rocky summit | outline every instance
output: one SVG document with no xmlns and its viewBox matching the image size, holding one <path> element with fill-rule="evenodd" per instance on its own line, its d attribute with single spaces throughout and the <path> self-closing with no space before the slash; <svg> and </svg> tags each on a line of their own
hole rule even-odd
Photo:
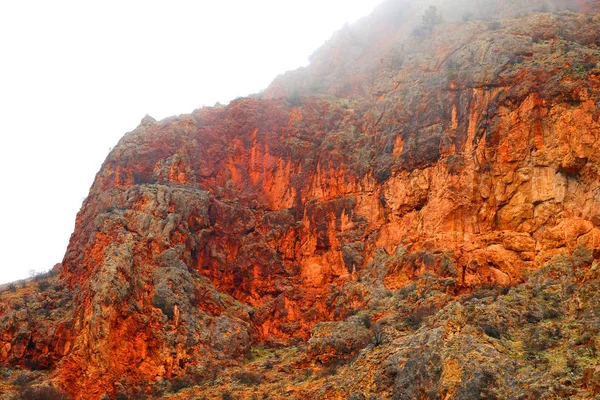
<svg viewBox="0 0 600 400">
<path fill-rule="evenodd" d="M 340 30 L 312 56 L 310 66 L 281 75 L 262 93 L 159 122 L 148 116 L 109 153 L 81 209 L 64 260 L 48 274 L 5 287 L 0 295 L 0 397 L 8 399 L 461 399 L 596 399 L 600 391 L 600 30 L 599 1 L 388 0 L 367 17 Z"/>
</svg>

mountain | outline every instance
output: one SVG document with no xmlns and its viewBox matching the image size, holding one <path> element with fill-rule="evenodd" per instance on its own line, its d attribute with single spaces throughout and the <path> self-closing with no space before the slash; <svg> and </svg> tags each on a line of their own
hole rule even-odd
<svg viewBox="0 0 600 400">
<path fill-rule="evenodd" d="M 7 398 L 135 399 L 139 398 L 210 399 L 506 399 L 593 398 L 599 392 L 600 272 L 600 118 L 600 9 L 596 1 L 441 1 L 435 2 L 384 1 L 370 16 L 344 28 L 313 55 L 310 66 L 280 76 L 262 93 L 159 122 L 148 116 L 109 153 L 80 211 L 64 260 L 48 275 L 5 288 L 0 297 L 0 393 Z"/>
</svg>

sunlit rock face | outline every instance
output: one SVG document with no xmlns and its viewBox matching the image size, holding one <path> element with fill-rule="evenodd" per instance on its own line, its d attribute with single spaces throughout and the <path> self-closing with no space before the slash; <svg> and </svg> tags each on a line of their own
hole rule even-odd
<svg viewBox="0 0 600 400">
<path fill-rule="evenodd" d="M 511 18 L 494 21 L 477 20 L 483 9 L 474 9 L 468 20 L 436 26 L 426 36 L 409 36 L 422 6 L 389 1 L 368 18 L 338 33 L 315 56 L 310 67 L 279 77 L 264 94 L 161 121 L 146 117 L 134 131 L 127 133 L 106 159 L 81 210 L 61 270 L 62 283 L 73 293 L 68 314 L 51 326 L 55 344 L 45 346 L 57 382 L 79 399 L 95 399 L 116 393 L 120 384 L 150 382 L 189 373 L 190 368 L 244 357 L 255 343 L 283 344 L 310 339 L 309 348 L 324 362 L 339 356 L 337 346 L 318 336 L 337 329 L 334 322 L 312 331 L 319 322 L 340 320 L 365 307 L 371 290 L 399 290 L 425 274 L 449 279 L 445 292 L 453 296 L 486 285 L 514 286 L 557 254 L 570 254 L 579 246 L 600 251 L 600 187 L 599 58 L 600 16 L 570 12 L 529 14 L 521 17 L 505 8 L 500 15 Z M 0 335 L 0 360 L 13 362 L 36 353 L 45 339 L 20 335 L 14 327 Z M 370 336 L 362 334 L 348 341 L 358 349 Z M 592 10 L 596 2 L 577 2 L 575 11 Z M 355 284 L 362 276 L 372 280 L 373 288 Z"/>
</svg>

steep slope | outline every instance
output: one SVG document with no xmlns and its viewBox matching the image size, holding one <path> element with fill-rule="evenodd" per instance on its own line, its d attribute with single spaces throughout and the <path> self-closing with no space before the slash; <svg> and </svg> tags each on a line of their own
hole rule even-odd
<svg viewBox="0 0 600 400">
<path fill-rule="evenodd" d="M 447 23 L 410 37 L 423 3 L 387 2 L 370 17 L 341 32 L 316 54 L 310 67 L 280 78 L 261 95 L 158 122 L 149 117 L 120 141 L 105 161 L 81 210 L 60 273 L 53 302 L 65 299 L 60 312 L 42 323 L 10 307 L 16 295 L 1 308 L 0 361 L 29 367 L 25 361 L 43 359 L 51 380 L 79 399 L 138 395 L 166 382 L 173 387 L 184 378 L 200 384 L 215 377 L 212 371 L 225 367 L 239 381 L 253 382 L 244 366 L 257 349 L 286 347 L 270 379 L 291 384 L 288 389 L 260 386 L 264 393 L 312 398 L 345 398 L 377 393 L 384 398 L 469 398 L 494 385 L 487 398 L 526 394 L 522 387 L 546 376 L 519 346 L 525 324 L 568 324 L 597 325 L 595 309 L 596 258 L 600 252 L 599 105 L 600 78 L 599 59 L 600 15 L 569 12 L 537 13 L 513 18 L 516 9 L 502 8 L 502 20 Z M 599 373 L 592 368 L 596 353 L 577 359 L 575 393 L 585 399 Z M 299 369 L 326 368 L 351 359 L 353 365 L 295 385 L 291 379 Z M 195 394 L 215 396 L 227 388 L 214 382 Z M 530 344 L 541 351 L 567 348 L 560 336 L 553 346 Z M 468 295 L 484 286 L 492 286 L 491 295 Z M 242 388 L 238 394 L 247 399 L 254 394 Z M 526 317 L 524 308 L 543 317 Z M 582 2 L 580 12 L 596 5 Z M 555 314 L 545 314 L 549 301 Z M 540 388 L 540 399 L 551 389 Z M 578 298 L 579 309 L 568 306 Z M 359 44 L 348 43 L 355 33 Z"/>
<path fill-rule="evenodd" d="M 312 55 L 310 65 L 277 77 L 262 95 L 268 98 L 276 98 L 289 95 L 295 96 L 299 94 L 326 95 L 355 98 L 374 94 L 372 90 L 372 83 L 379 70 L 382 59 L 402 46 L 403 42 L 412 34 L 426 35 L 428 30 L 422 31 L 422 17 L 430 5 L 435 5 L 446 23 L 461 23 L 473 20 L 484 20 L 490 22 L 540 12 L 555 12 L 568 10 L 573 12 L 592 13 L 600 12 L 600 3 L 596 0 L 513 0 L 509 1 L 487 0 L 439 0 L 435 1 L 417 0 L 386 0 L 367 18 L 361 20 L 352 25 L 347 25 Z"/>
</svg>

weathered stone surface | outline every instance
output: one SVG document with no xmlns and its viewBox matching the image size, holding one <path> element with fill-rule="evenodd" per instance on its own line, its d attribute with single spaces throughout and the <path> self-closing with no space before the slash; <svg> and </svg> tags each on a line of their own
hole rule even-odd
<svg viewBox="0 0 600 400">
<path fill-rule="evenodd" d="M 600 73 L 598 69 L 600 26 L 598 16 L 567 12 L 530 14 L 493 23 L 481 20 L 457 23 L 466 2 L 439 2 L 440 10 L 449 13 L 449 23 L 435 27 L 427 36 L 408 36 L 422 10 L 420 2 L 387 2 L 370 17 L 340 32 L 315 55 L 310 66 L 277 79 L 263 94 L 161 121 L 145 118 L 134 131 L 127 133 L 106 159 L 81 210 L 60 272 L 61 296 L 72 293 L 59 315 L 27 325 L 27 313 L 0 308 L 0 362 L 24 365 L 25 360 L 42 360 L 44 367 L 55 368 L 53 379 L 78 399 L 97 399 L 129 388 L 181 377 L 198 368 L 235 366 L 256 344 L 285 345 L 307 341 L 307 358 L 325 363 L 356 356 L 365 348 L 376 354 L 373 331 L 352 314 L 366 308 L 376 310 L 379 333 L 402 348 L 385 363 L 392 372 L 383 391 L 395 398 L 476 398 L 511 381 L 502 368 L 517 368 L 508 356 L 492 346 L 467 320 L 459 304 L 445 310 L 444 325 L 407 337 L 397 338 L 390 315 L 407 317 L 405 324 L 417 328 L 426 314 L 449 303 L 449 298 L 487 286 L 519 286 L 535 271 L 571 256 L 579 272 L 569 272 L 579 284 L 593 260 L 577 255 L 585 247 L 592 258 L 600 254 L 599 136 Z M 498 8 L 497 1 L 478 2 L 475 15 L 515 16 L 514 7 Z M 393 297 L 407 297 L 418 312 L 396 308 Z M 339 398 L 325 385 L 315 398 Z M 596 3 L 577 2 L 577 10 L 590 10 Z M 536 2 L 522 0 L 524 9 L 533 10 Z M 550 1 L 548 7 L 561 8 L 561 1 Z M 477 370 L 479 361 L 491 367 Z"/>
</svg>

